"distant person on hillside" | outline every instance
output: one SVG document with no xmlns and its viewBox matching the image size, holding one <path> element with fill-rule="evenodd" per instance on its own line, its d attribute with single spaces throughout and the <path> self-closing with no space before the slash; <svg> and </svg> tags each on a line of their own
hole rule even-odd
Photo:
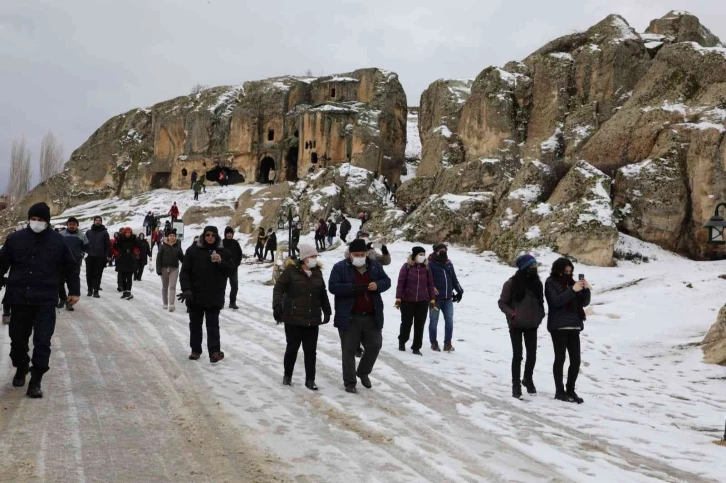
<svg viewBox="0 0 726 483">
<path fill-rule="evenodd" d="M 159 229 L 157 225 L 152 233 L 151 237 L 152 241 L 152 254 L 153 252 L 154 245 L 158 249 L 162 248 L 161 247 L 162 240 L 163 236 L 163 234 Z"/>
<path fill-rule="evenodd" d="M 163 310 L 175 311 L 175 305 L 176 289 L 179 272 L 179 265 L 183 260 L 184 254 L 180 242 L 177 238 L 176 229 L 172 231 L 159 249 L 156 262 L 156 273 L 161 277 L 162 283 L 162 294 Z"/>
<path fill-rule="evenodd" d="M 265 245 L 265 252 L 263 258 L 266 262 L 268 253 L 271 255 L 271 261 L 274 262 L 274 259 L 277 248 L 277 238 L 275 233 L 272 228 L 269 228 L 267 234 L 267 239 Z"/>
<path fill-rule="evenodd" d="M 512 397 L 522 399 L 522 384 L 526 388 L 528 393 L 532 395 L 537 393 L 533 380 L 533 373 L 536 361 L 537 341 L 537 330 L 545 316 L 543 286 L 537 271 L 537 261 L 532 255 L 524 254 L 516 259 L 517 273 L 504 283 L 498 303 L 500 310 L 505 314 L 511 340 L 513 353 L 511 369 L 512 381 Z M 524 378 L 520 380 L 523 350 L 522 339 L 526 348 L 526 358 L 524 374 Z"/>
<path fill-rule="evenodd" d="M 397 193 L 398 185 L 397 183 L 394 183 L 392 187 L 390 189 L 390 199 L 395 203 L 397 202 L 396 193 Z"/>
<path fill-rule="evenodd" d="M 454 302 L 460 302 L 463 295 L 463 290 L 459 282 L 453 265 L 448 256 L 448 250 L 446 245 L 440 243 L 433 246 L 433 252 L 429 258 L 429 268 L 432 272 L 437 293 L 435 308 L 429 310 L 429 332 L 431 349 L 435 351 L 441 351 L 437 339 L 437 327 L 440 314 L 444 315 L 445 323 L 444 352 L 451 352 L 455 350 L 452 344 L 454 317 Z"/>
<path fill-rule="evenodd" d="M 350 221 L 347 219 L 345 215 L 342 215 L 342 219 L 340 227 L 340 236 L 341 240 L 345 243 L 347 243 L 346 239 L 352 228 Z"/>
<path fill-rule="evenodd" d="M 300 253 L 298 246 L 300 238 L 300 226 L 297 222 L 292 228 L 291 235 L 291 239 L 290 243 L 291 245 L 290 252 L 292 257 L 294 257 Z"/>
<path fill-rule="evenodd" d="M 143 233 L 138 235 L 139 251 L 138 258 L 137 269 L 134 274 L 134 280 L 138 281 L 142 281 L 143 272 L 148 262 L 152 260 L 151 248 Z"/>
<path fill-rule="evenodd" d="M 578 396 L 575 390 L 581 360 L 580 333 L 584 328 L 586 317 L 584 310 L 591 302 L 591 286 L 584 277 L 576 282 L 573 277 L 574 265 L 566 258 L 559 258 L 553 264 L 550 277 L 545 282 L 545 295 L 548 307 L 548 319 L 547 328 L 551 335 L 555 356 L 553 367 L 553 372 L 556 388 L 555 399 L 568 402 L 584 403 L 583 399 Z M 568 353 L 570 362 L 566 387 L 562 383 L 564 363 Z"/>
<path fill-rule="evenodd" d="M 218 176 L 218 182 L 220 186 L 226 186 L 227 182 L 227 174 L 225 170 L 221 169 Z"/>
<path fill-rule="evenodd" d="M 241 264 L 242 256 L 242 250 L 240 245 L 234 238 L 234 229 L 230 226 L 226 226 L 224 233 L 223 246 L 230 254 L 235 270 L 229 277 L 230 289 L 230 299 L 229 308 L 234 310 L 238 309 L 236 301 L 238 290 L 238 268 Z"/>
<path fill-rule="evenodd" d="M 173 204 L 170 209 L 168 213 L 171 217 L 172 222 L 179 218 L 179 209 L 177 206 L 176 202 L 173 202 Z"/>
<path fill-rule="evenodd" d="M 327 224 L 324 219 L 320 219 L 318 223 L 316 231 L 318 243 L 318 251 L 322 251 L 326 250 L 326 239 L 328 232 Z"/>
<path fill-rule="evenodd" d="M 164 232 L 163 230 L 164 237 L 168 236 L 172 229 L 172 226 L 171 221 L 167 220 L 165 223 L 164 228 Z"/>
<path fill-rule="evenodd" d="M 89 247 L 89 243 L 85 233 L 78 229 L 79 223 L 75 217 L 70 217 L 67 222 L 66 229 L 60 232 L 66 244 L 71 251 L 78 266 L 77 269 L 80 274 L 84 253 Z M 57 308 L 65 307 L 67 311 L 74 311 L 73 305 L 68 302 L 65 286 L 67 282 L 65 275 L 62 271 L 59 274 L 59 280 L 58 301 Z"/>
<path fill-rule="evenodd" d="M 415 355 L 422 355 L 420 351 L 423 344 L 423 335 L 429 308 L 434 308 L 436 295 L 434 286 L 432 273 L 427 268 L 428 263 L 424 248 L 416 245 L 399 272 L 396 294 L 395 308 L 400 309 L 401 313 L 401 322 L 399 334 L 399 351 L 407 351 L 405 346 L 409 339 L 412 325 L 414 329 L 413 343 L 411 347 L 412 351 Z"/>
<path fill-rule="evenodd" d="M 263 253 L 267 238 L 265 231 L 263 227 L 258 227 L 258 233 L 255 248 L 255 252 L 254 256 L 259 259 L 258 261 L 262 262 L 264 253 Z"/>
<path fill-rule="evenodd" d="M 144 219 L 143 224 L 145 231 L 146 236 L 148 236 L 152 233 L 154 226 L 155 222 L 155 218 L 152 211 L 148 211 L 148 212 Z"/>
<path fill-rule="evenodd" d="M 185 253 L 180 274 L 180 280 L 182 293 L 176 298 L 187 305 L 189 314 L 190 342 L 191 349 L 190 360 L 198 360 L 202 353 L 203 325 L 206 318 L 207 336 L 207 346 L 211 363 L 216 363 L 224 359 L 225 354 L 221 350 L 219 324 L 219 314 L 225 303 L 225 288 L 228 277 L 236 270 L 229 252 L 224 247 L 216 227 L 207 225 L 198 241 L 190 246 Z"/>
<path fill-rule="evenodd" d="M 191 173 L 190 181 L 191 179 L 191 188 L 194 189 L 197 182 L 198 176 L 198 174 L 196 170 Z"/>
<path fill-rule="evenodd" d="M 6 298 L 11 307 L 11 317 L 9 326 L 10 346 L 10 357 L 16 372 L 12 382 L 14 387 L 23 387 L 29 371 L 31 376 L 26 395 L 32 398 L 42 398 L 41 381 L 44 375 L 49 369 L 49 360 L 51 352 L 51 339 L 55 330 L 59 272 L 63 272 L 69 287 L 68 303 L 72 306 L 78 302 L 80 297 L 80 284 L 78 264 L 62 236 L 50 228 L 50 209 L 47 204 L 41 202 L 31 206 L 28 212 L 28 228 L 10 234 L 0 250 L 0 280 L 6 280 L 4 275 L 10 271 L 6 283 Z M 32 359 L 28 356 L 30 335 L 34 335 Z"/>
<path fill-rule="evenodd" d="M 137 269 L 140 250 L 139 240 L 130 227 L 126 227 L 121 230 L 121 235 L 118 241 L 115 242 L 113 249 L 114 256 L 116 259 L 116 270 L 119 275 L 122 294 L 121 298 L 125 300 L 130 300 L 134 297 L 131 292 L 133 280 L 133 276 Z"/>
<path fill-rule="evenodd" d="M 199 184 L 202 193 L 206 193 L 205 178 L 205 176 L 200 176 L 198 179 L 197 183 Z"/>
<path fill-rule="evenodd" d="M 316 353 L 319 329 L 320 325 L 329 323 L 332 313 L 321 266 L 318 260 L 318 254 L 311 245 L 303 244 L 301 247 L 299 260 L 288 259 L 285 263 L 286 267 L 274 285 L 272 306 L 274 319 L 278 323 L 284 323 L 287 345 L 284 357 L 284 366 L 283 385 L 291 386 L 293 371 L 301 343 L 304 353 L 305 373 L 305 386 L 311 390 L 318 390 L 315 380 L 316 374 Z"/>
<path fill-rule="evenodd" d="M 337 225 L 333 220 L 331 217 L 328 221 L 327 230 L 327 234 L 328 246 L 332 246 L 334 238 L 336 237 L 337 229 Z"/>
<path fill-rule="evenodd" d="M 194 191 L 194 200 L 197 201 L 198 201 L 200 192 L 201 190 L 201 186 L 199 182 L 196 182 L 192 184 L 192 188 Z"/>
<path fill-rule="evenodd" d="M 364 225 L 368 218 L 365 212 L 361 211 L 358 215 L 358 220 L 361 222 L 360 227 L 361 231 L 363 229 Z"/>
<path fill-rule="evenodd" d="M 88 241 L 88 245 L 86 263 L 86 278 L 89 297 L 100 298 L 99 292 L 102 278 L 102 274 L 107 262 L 111 257 L 111 244 L 109 234 L 103 224 L 101 216 L 96 216 L 91 229 L 87 230 L 86 235 Z"/>
</svg>

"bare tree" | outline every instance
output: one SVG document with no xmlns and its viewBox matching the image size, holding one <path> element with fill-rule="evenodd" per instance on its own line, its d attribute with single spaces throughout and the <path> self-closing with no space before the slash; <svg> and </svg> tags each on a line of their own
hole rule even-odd
<svg viewBox="0 0 726 483">
<path fill-rule="evenodd" d="M 191 87 L 190 95 L 196 95 L 200 93 L 208 88 L 208 86 L 200 83 L 193 85 L 192 89 Z"/>
<path fill-rule="evenodd" d="M 31 154 L 27 146 L 25 138 L 13 141 L 11 152 L 11 170 L 8 183 L 7 194 L 9 195 L 11 202 L 15 202 L 29 191 L 30 186 L 31 168 L 30 162 Z"/>
<path fill-rule="evenodd" d="M 311 69 L 307 69 L 305 72 L 305 77 L 314 77 L 313 72 Z"/>
<path fill-rule="evenodd" d="M 59 144 L 53 133 L 49 131 L 44 137 L 41 142 L 39 162 L 40 182 L 43 182 L 52 176 L 61 172 L 63 165 L 63 146 Z"/>
</svg>

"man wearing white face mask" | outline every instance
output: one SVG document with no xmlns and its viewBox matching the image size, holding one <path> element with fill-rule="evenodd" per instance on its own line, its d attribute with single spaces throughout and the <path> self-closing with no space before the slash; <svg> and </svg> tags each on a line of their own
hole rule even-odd
<svg viewBox="0 0 726 483">
<path fill-rule="evenodd" d="M 17 370 L 12 386 L 22 387 L 30 370 L 31 377 L 26 394 L 32 398 L 42 398 L 41 381 L 44 373 L 48 371 L 51 341 L 55 326 L 59 271 L 63 272 L 69 288 L 68 304 L 72 306 L 78 302 L 80 293 L 79 266 L 62 236 L 49 228 L 50 208 L 44 203 L 37 203 L 30 208 L 28 213 L 29 223 L 27 228 L 9 235 L 6 242 L 0 251 L 0 278 L 10 271 L 7 283 L 7 297 L 11 307 L 11 317 L 9 331 L 11 342 L 10 358 Z M 28 342 L 32 333 L 33 340 L 32 368 L 28 369 L 30 362 Z"/>
<path fill-rule="evenodd" d="M 371 389 L 372 385 L 369 377 L 382 345 L 382 330 L 384 322 L 383 305 L 381 294 L 390 288 L 391 282 L 380 263 L 367 256 L 366 241 L 357 238 L 349 246 L 350 257 L 336 263 L 332 270 L 329 281 L 329 291 L 335 295 L 335 311 L 334 326 L 338 328 L 341 341 L 343 378 L 345 390 L 350 393 L 356 393 L 357 375 L 364 387 Z M 357 369 L 355 353 L 361 341 L 365 350 Z"/>
</svg>

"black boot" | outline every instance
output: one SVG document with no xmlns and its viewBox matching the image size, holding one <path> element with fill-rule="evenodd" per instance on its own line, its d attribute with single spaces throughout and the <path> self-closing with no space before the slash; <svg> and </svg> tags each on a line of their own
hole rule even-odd
<svg viewBox="0 0 726 483">
<path fill-rule="evenodd" d="M 513 383 L 512 388 L 512 397 L 513 397 L 517 399 L 523 399 L 522 394 L 521 385 L 518 383 Z"/>
<path fill-rule="evenodd" d="M 235 310 L 237 310 L 239 308 L 236 304 L 236 302 L 232 301 L 231 301 L 229 305 L 229 308 Z"/>
<path fill-rule="evenodd" d="M 91 297 L 93 294 L 93 290 L 91 289 L 89 289 L 87 295 L 89 297 Z"/>
<path fill-rule="evenodd" d="M 399 351 L 406 351 L 405 343 L 399 341 Z"/>
<path fill-rule="evenodd" d="M 21 387 L 25 385 L 26 376 L 28 372 L 28 366 L 26 365 L 17 368 L 16 373 L 14 377 L 12 382 L 14 387 Z"/>
<path fill-rule="evenodd" d="M 536 395 L 537 391 L 535 386 L 532 381 L 531 378 L 526 378 L 521 381 L 523 386 L 527 389 L 528 394 L 532 395 Z"/>
<path fill-rule="evenodd" d="M 560 401 L 567 402 L 574 402 L 574 400 L 563 391 L 565 390 L 557 390 L 555 395 L 555 399 Z"/>
<path fill-rule="evenodd" d="M 42 398 L 43 394 L 41 389 L 41 385 L 42 375 L 39 371 L 31 370 L 31 378 L 29 382 L 28 387 L 26 394 L 31 398 Z"/>
<path fill-rule="evenodd" d="M 585 401 L 580 397 L 578 396 L 574 389 L 575 388 L 568 388 L 566 392 L 567 397 L 568 397 L 574 402 L 578 404 L 581 404 Z"/>
<path fill-rule="evenodd" d="M 99 290 L 101 289 L 97 289 L 93 291 L 93 298 L 100 298 Z"/>
<path fill-rule="evenodd" d="M 305 382 L 305 386 L 309 389 L 315 391 L 319 390 L 318 389 L 317 385 L 316 385 L 314 380 L 308 380 Z"/>
<path fill-rule="evenodd" d="M 290 386 L 291 386 L 291 376 L 285 375 L 283 377 L 283 385 Z"/>
</svg>

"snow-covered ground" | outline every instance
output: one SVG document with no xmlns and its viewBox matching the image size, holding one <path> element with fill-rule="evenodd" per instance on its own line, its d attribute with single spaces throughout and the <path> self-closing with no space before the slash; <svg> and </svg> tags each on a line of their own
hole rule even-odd
<svg viewBox="0 0 726 483">
<path fill-rule="evenodd" d="M 490 253 L 475 253 L 460 247 L 451 247 L 450 254 L 466 294 L 456 307 L 453 354 L 432 352 L 425 343 L 422 358 L 396 349 L 400 314 L 393 308 L 394 288 L 384 294 L 386 313 L 383 349 L 372 375 L 373 388 L 354 395 L 343 392 L 338 334 L 332 325 L 321 327 L 318 352 L 317 394 L 304 388 L 303 355 L 300 351 L 292 388 L 281 385 L 285 330 L 273 322 L 271 311 L 271 265 L 245 261 L 240 269 L 240 311 L 222 311 L 222 346 L 228 358 L 214 367 L 205 359 L 189 363 L 187 317 L 183 310 L 161 317 L 160 281 L 151 273 L 134 286 L 135 299 L 127 302 L 116 299 L 114 272 L 105 271 L 102 301 L 82 298 L 75 316 L 96 317 L 98 324 L 115 324 L 115 331 L 149 331 L 146 348 L 173 359 L 180 369 L 200 376 L 211 404 L 221 403 L 233 426 L 275 461 L 275 468 L 300 481 L 722 481 L 726 466 L 725 449 L 712 443 L 721 436 L 726 415 L 726 369 L 702 363 L 698 344 L 716 317 L 726 282 L 718 276 L 726 272 L 726 262 L 695 263 L 623 235 L 618 250 L 650 257 L 647 263 L 620 262 L 616 268 L 576 266 L 576 273 L 585 273 L 594 287 L 593 301 L 582 337 L 582 367 L 577 389 L 586 404 L 576 405 L 553 401 L 552 344 L 545 327 L 540 328 L 535 379 L 540 395 L 520 401 L 511 398 L 510 377 L 511 346 L 504 318 L 496 304 L 502 284 L 514 272 Z M 158 190 L 132 200 L 106 200 L 74 208 L 56 220 L 80 214 L 89 222 L 94 213 L 133 212 L 132 226 L 139 229 L 146 210 L 166 209 L 175 199 L 183 213 L 193 202 L 188 194 Z M 211 188 L 200 203 L 231 205 L 246 187 Z M 394 261 L 386 270 L 393 280 L 414 243 L 401 242 L 389 247 Z M 342 258 L 345 248 L 338 243 L 321 255 L 327 280 L 332 265 Z M 542 278 L 557 255 L 538 252 Z M 203 227 L 188 226 L 185 247 Z M 59 367 L 44 388 L 54 397 L 53 380 L 61 377 Z M 103 304 L 110 321 L 97 317 L 95 306 Z M 247 256 L 253 253 L 246 236 L 238 235 Z M 118 218 L 111 230 L 129 224 Z M 216 218 L 220 231 L 228 220 Z M 286 241 L 287 233 L 279 232 L 280 243 Z"/>
</svg>

